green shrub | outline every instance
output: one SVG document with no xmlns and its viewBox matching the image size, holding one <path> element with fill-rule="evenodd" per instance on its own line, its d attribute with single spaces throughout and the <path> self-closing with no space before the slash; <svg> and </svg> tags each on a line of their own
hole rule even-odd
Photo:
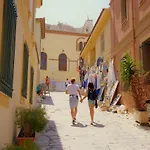
<svg viewBox="0 0 150 150">
<path fill-rule="evenodd" d="M 124 83 L 124 89 L 128 90 L 130 87 L 130 83 L 131 79 L 134 74 L 136 70 L 136 66 L 135 63 L 131 58 L 128 53 L 123 58 L 120 63 L 120 68 L 121 66 L 120 70 L 121 68 L 121 77 Z"/>
<path fill-rule="evenodd" d="M 31 127 L 32 131 L 32 133 L 35 132 L 39 132 L 43 130 L 44 130 L 45 126 L 46 128 L 47 122 L 46 113 L 45 108 L 37 107 L 29 109 L 31 108 L 25 108 L 19 107 L 18 109 L 17 107 L 16 114 L 16 126 L 17 124 L 19 128 L 25 129 L 25 128 L 27 125 Z"/>
<path fill-rule="evenodd" d="M 12 145 L 8 146 L 2 150 L 40 150 L 39 146 L 37 144 L 30 140 L 25 140 L 23 145 L 21 147 L 17 145 Z"/>
</svg>

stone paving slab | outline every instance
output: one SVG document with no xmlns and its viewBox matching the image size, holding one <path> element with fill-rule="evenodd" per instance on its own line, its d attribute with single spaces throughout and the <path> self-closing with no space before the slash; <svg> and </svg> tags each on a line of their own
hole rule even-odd
<svg viewBox="0 0 150 150">
<path fill-rule="evenodd" d="M 78 124 L 74 126 L 71 125 L 71 119 L 69 107 L 68 98 L 63 92 L 51 92 L 51 98 L 47 98 L 43 103 L 46 108 L 47 113 L 50 119 L 48 123 L 47 128 L 42 133 L 38 134 L 37 138 L 37 142 L 40 146 L 42 150 L 150 150 L 150 128 L 138 126 L 131 117 L 124 115 L 116 114 L 108 112 L 102 112 L 98 109 L 95 110 L 95 120 L 97 124 L 95 127 L 89 125 L 90 123 L 89 112 L 88 105 L 86 99 L 83 104 L 79 103 L 79 109 L 77 118 Z"/>
</svg>

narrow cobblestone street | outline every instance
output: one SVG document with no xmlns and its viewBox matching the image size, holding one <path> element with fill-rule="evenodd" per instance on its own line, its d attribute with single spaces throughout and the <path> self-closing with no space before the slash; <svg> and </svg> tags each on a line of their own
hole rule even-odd
<svg viewBox="0 0 150 150">
<path fill-rule="evenodd" d="M 37 141 L 40 146 L 43 150 L 150 150 L 150 128 L 146 127 L 141 127 L 135 124 L 132 118 L 125 115 L 116 114 L 108 112 L 102 112 L 98 109 L 96 110 L 95 115 L 95 122 L 97 122 L 97 126 L 90 126 L 89 112 L 87 103 L 86 99 L 83 104 L 79 103 L 79 109 L 77 118 L 78 124 L 72 127 L 69 108 L 68 97 L 63 93 L 57 93 L 55 92 L 50 94 L 52 99 L 48 98 L 43 102 L 43 106 L 46 106 L 47 113 L 49 117 L 49 122 L 46 130 L 37 136 Z"/>
</svg>

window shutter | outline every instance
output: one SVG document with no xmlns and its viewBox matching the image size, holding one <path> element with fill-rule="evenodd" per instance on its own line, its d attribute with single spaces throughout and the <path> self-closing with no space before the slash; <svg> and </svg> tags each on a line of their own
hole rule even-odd
<svg viewBox="0 0 150 150">
<path fill-rule="evenodd" d="M 28 52 L 28 47 L 26 43 L 24 45 L 24 50 L 23 65 L 23 77 L 22 92 L 22 96 L 25 98 L 27 98 L 27 85 L 28 81 L 27 83 L 28 79 L 28 61 L 29 57 Z"/>
<path fill-rule="evenodd" d="M 41 52 L 41 62 L 40 69 L 42 70 L 46 70 L 47 68 L 47 54 L 45 52 Z"/>
<path fill-rule="evenodd" d="M 60 54 L 59 57 L 59 71 L 67 71 L 67 56 L 64 54 Z"/>
<path fill-rule="evenodd" d="M 30 69 L 30 102 L 32 105 L 33 100 L 32 102 L 33 96 L 33 91 L 34 77 L 34 70 L 32 66 Z"/>
<path fill-rule="evenodd" d="M 15 50 L 16 31 L 17 14 L 15 6 L 13 0 L 5 0 L 4 3 L 4 7 L 3 24 L 3 31 L 2 48 L 2 56 L 0 66 L 0 91 L 2 91 L 2 92 L 10 97 L 12 97 L 13 85 L 14 64 Z"/>
<path fill-rule="evenodd" d="M 82 51 L 83 49 L 83 43 L 81 42 L 79 42 L 79 51 Z"/>
</svg>

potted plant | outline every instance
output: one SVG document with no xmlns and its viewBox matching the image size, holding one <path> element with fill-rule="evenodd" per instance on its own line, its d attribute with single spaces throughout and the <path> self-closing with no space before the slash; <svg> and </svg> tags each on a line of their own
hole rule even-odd
<svg viewBox="0 0 150 150">
<path fill-rule="evenodd" d="M 135 102 L 135 107 L 134 114 L 136 121 L 138 121 L 140 123 L 147 123 L 148 121 L 148 117 L 145 105 L 145 102 L 148 98 L 148 90 L 147 85 L 145 81 L 146 81 L 146 75 L 148 74 L 144 74 L 139 70 L 137 70 L 137 65 L 136 67 L 135 61 L 133 61 L 129 55 L 130 54 L 126 54 L 124 58 L 121 61 L 121 77 L 124 83 L 123 86 L 125 91 L 130 91 L 132 94 L 133 98 Z"/>
<path fill-rule="evenodd" d="M 21 145 L 23 144 L 25 139 L 29 139 L 33 141 L 35 140 L 35 133 L 37 132 L 41 132 L 46 127 L 47 123 L 46 113 L 45 108 L 38 107 L 32 108 L 25 108 L 19 107 L 18 109 L 17 107 L 16 114 L 16 126 L 17 124 L 20 129 L 21 129 L 19 134 L 17 138 L 17 141 L 19 145 Z"/>
<path fill-rule="evenodd" d="M 148 121 L 148 115 L 145 103 L 148 98 L 148 85 L 146 83 L 146 78 L 147 74 L 139 74 L 138 72 L 134 72 L 136 73 L 132 76 L 131 81 L 131 88 L 133 97 L 135 101 L 136 107 L 136 109 L 134 111 L 135 118 L 137 122 L 142 123 L 147 123 Z"/>
<path fill-rule="evenodd" d="M 14 145 L 7 146 L 7 147 L 2 150 L 40 150 L 40 148 L 37 144 L 30 140 L 25 140 L 22 146 Z"/>
</svg>

